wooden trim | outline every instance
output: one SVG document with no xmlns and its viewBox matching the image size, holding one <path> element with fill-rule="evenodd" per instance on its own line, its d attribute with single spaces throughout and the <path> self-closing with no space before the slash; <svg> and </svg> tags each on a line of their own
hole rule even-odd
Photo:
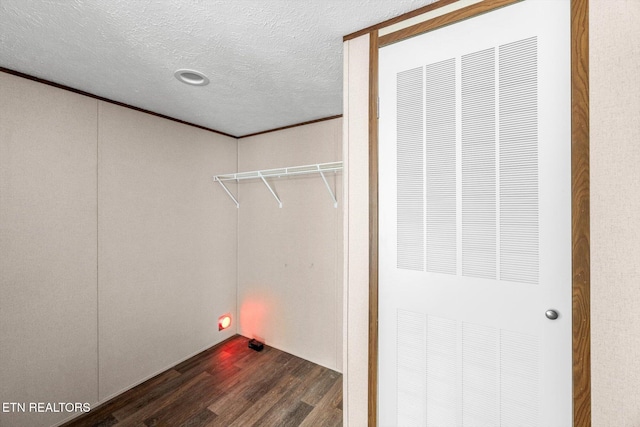
<svg viewBox="0 0 640 427">
<path fill-rule="evenodd" d="M 572 250 L 572 309 L 573 387 L 573 426 L 578 427 L 591 427 L 590 285 L 590 201 L 589 156 L 589 51 L 588 0 L 571 0 L 571 110 Z M 377 320 L 378 308 L 377 243 L 377 151 L 378 147 L 377 108 L 372 107 L 373 98 L 377 103 L 378 89 L 378 64 L 376 51 L 374 71 L 374 53 L 370 57 L 370 160 L 375 153 L 376 161 L 370 165 L 370 262 L 370 297 L 369 352 L 369 426 L 377 426 L 377 365 L 378 361 L 377 346 L 378 341 Z M 483 13 L 521 0 L 488 0 L 380 38 L 375 34 L 379 47 Z M 475 9 L 474 14 L 469 13 L 471 8 Z M 373 175 L 374 164 L 376 171 Z"/>
<path fill-rule="evenodd" d="M 340 118 L 344 115 L 340 114 L 336 115 L 322 118 L 304 122 L 294 124 L 276 128 L 262 131 L 240 136 L 235 138 L 241 139 L 264 134 L 278 131 L 292 128 L 296 127 L 335 119 Z"/>
<path fill-rule="evenodd" d="M 338 118 L 342 117 L 342 114 L 313 120 L 272 129 L 262 131 L 240 136 L 237 136 L 178 119 L 148 110 L 110 99 L 77 89 L 57 83 L 20 72 L 2 67 L 0 67 L 0 72 L 2 72 L 50 86 L 102 101 L 165 119 L 211 132 L 236 139 L 244 138 L 296 127 Z"/>
<path fill-rule="evenodd" d="M 504 7 L 523 0 L 485 0 L 483 1 L 451 12 L 397 31 L 380 37 L 379 44 L 381 47 L 445 26 L 488 12 L 498 8 Z"/>
<path fill-rule="evenodd" d="M 589 169 L 589 73 L 588 0 L 571 0 L 571 105 L 572 206 L 572 289 L 573 377 L 573 407 L 574 427 L 591 427 L 591 383 L 590 320 L 590 192 Z"/>
<path fill-rule="evenodd" d="M 373 30 L 370 35 L 369 66 L 369 214 L 370 218 L 369 229 L 369 335 L 368 398 L 368 426 L 377 426 L 377 390 L 378 380 L 377 376 L 378 364 L 378 55 L 379 51 L 377 30 Z"/>
<path fill-rule="evenodd" d="M 460 0 L 440 0 L 415 10 L 403 14 L 379 23 L 357 31 L 344 36 L 342 41 L 347 41 L 383 28 L 428 12 L 459 1 Z"/>
<path fill-rule="evenodd" d="M 141 112 L 165 119 L 211 132 L 233 138 L 237 138 L 236 136 L 219 131 L 199 125 L 171 117 L 127 104 L 122 102 L 116 101 L 87 92 L 47 80 L 6 68 L 0 66 L 0 72 L 2 72 L 50 86 L 92 98 L 97 100 L 106 102 L 126 108 Z"/>
</svg>

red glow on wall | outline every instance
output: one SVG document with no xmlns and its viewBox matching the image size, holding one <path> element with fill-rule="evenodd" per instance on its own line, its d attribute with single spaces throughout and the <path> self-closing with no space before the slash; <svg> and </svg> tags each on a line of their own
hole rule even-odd
<svg viewBox="0 0 640 427">
<path fill-rule="evenodd" d="M 228 314 L 222 315 L 224 316 L 219 317 L 218 322 L 219 331 L 226 329 L 231 325 L 231 316 Z"/>
<path fill-rule="evenodd" d="M 273 320 L 269 314 L 270 313 L 278 312 L 279 308 L 274 301 L 274 297 L 265 293 L 257 294 L 244 295 L 239 303 L 238 324 L 237 323 L 238 334 L 242 335 L 246 337 L 259 339 L 261 342 L 265 342 L 266 330 L 267 326 L 273 325 Z M 286 325 L 279 325 L 285 328 Z"/>
</svg>

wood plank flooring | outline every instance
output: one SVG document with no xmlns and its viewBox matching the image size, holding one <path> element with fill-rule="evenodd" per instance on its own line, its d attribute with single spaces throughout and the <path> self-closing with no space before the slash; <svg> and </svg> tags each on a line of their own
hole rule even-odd
<svg viewBox="0 0 640 427">
<path fill-rule="evenodd" d="M 342 375 L 329 369 L 268 346 L 260 352 L 248 349 L 248 338 L 237 335 L 185 361 L 64 425 L 64 427 L 111 426 L 162 427 L 188 427 L 213 426 L 229 427 L 268 426 L 289 427 L 297 426 L 310 427 L 330 427 L 342 425 Z"/>
</svg>

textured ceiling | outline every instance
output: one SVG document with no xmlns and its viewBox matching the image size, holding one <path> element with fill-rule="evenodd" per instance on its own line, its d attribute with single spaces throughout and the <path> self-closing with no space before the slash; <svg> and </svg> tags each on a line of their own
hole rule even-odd
<svg viewBox="0 0 640 427">
<path fill-rule="evenodd" d="M 0 0 L 0 66 L 138 107 L 237 136 L 330 116 L 342 113 L 342 36 L 430 3 L 435 0 L 175 0 L 57 0 Z M 172 75 L 179 68 L 195 69 L 207 75 L 211 82 L 207 87 L 191 87 L 180 82 Z"/>
</svg>

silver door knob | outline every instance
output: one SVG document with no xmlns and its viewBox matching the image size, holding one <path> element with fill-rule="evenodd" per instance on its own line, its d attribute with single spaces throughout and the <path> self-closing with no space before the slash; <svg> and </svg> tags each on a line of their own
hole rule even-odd
<svg viewBox="0 0 640 427">
<path fill-rule="evenodd" d="M 553 320 L 557 319 L 559 316 L 558 312 L 555 310 L 550 309 L 545 312 L 545 315 L 548 319 Z"/>
</svg>

